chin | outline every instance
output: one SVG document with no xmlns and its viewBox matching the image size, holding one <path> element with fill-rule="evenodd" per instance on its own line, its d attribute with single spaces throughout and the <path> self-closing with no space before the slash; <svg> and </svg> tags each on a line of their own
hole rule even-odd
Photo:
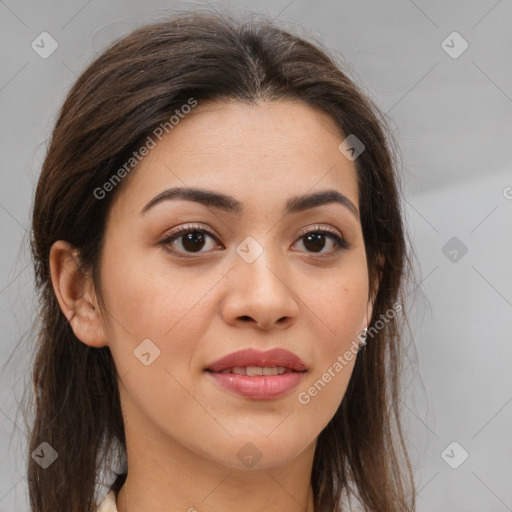
<svg viewBox="0 0 512 512">
<path fill-rule="evenodd" d="M 209 445 L 209 452 L 208 457 L 232 469 L 253 470 L 262 470 L 281 466 L 288 463 L 300 455 L 307 448 L 308 443 L 293 442 L 278 435 L 271 439 L 272 435 L 252 436 L 245 435 L 243 436 L 235 436 L 230 440 L 228 444 L 224 443 L 220 444 L 218 453 L 211 453 L 212 445 Z"/>
</svg>

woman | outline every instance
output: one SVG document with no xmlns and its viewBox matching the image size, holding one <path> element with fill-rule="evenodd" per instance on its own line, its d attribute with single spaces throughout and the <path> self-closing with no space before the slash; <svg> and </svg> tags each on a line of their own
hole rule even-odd
<svg viewBox="0 0 512 512">
<path fill-rule="evenodd" d="M 28 476 L 32 512 L 150 511 L 342 511 L 351 502 L 370 512 L 414 511 L 413 480 L 399 421 L 400 330 L 404 277 L 408 264 L 395 165 L 384 123 L 377 110 L 323 49 L 264 20 L 241 22 L 226 15 L 194 12 L 146 26 L 121 39 L 90 64 L 71 89 L 59 115 L 37 187 L 33 212 L 33 253 L 41 306 L 40 344 L 33 373 L 37 412 L 31 436 Z M 126 463 L 99 507 L 96 492 L 100 472 L 125 454 Z"/>
</svg>

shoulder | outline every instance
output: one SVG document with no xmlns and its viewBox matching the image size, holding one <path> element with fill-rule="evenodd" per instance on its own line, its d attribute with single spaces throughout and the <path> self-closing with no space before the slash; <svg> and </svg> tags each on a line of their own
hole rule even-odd
<svg viewBox="0 0 512 512">
<path fill-rule="evenodd" d="M 116 503 L 116 496 L 113 490 L 110 490 L 102 501 L 97 509 L 97 512 L 117 512 Z"/>
</svg>

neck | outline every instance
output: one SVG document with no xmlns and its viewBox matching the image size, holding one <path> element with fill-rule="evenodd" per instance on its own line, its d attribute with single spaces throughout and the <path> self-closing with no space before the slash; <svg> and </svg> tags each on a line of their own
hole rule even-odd
<svg viewBox="0 0 512 512">
<path fill-rule="evenodd" d="M 305 470 L 309 465 L 310 452 L 314 454 L 314 445 L 288 464 L 262 470 L 240 470 L 218 465 L 211 461 L 189 453 L 187 463 L 180 463 L 182 453 L 177 449 L 164 461 L 128 453 L 128 476 L 117 497 L 117 512 L 200 512 L 226 512 L 242 509 L 246 512 L 314 512 L 313 493 L 310 481 L 311 473 Z"/>
</svg>

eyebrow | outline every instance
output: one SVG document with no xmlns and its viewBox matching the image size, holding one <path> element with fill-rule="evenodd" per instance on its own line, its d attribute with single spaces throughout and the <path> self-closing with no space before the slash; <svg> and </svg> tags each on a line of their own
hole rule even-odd
<svg viewBox="0 0 512 512">
<path fill-rule="evenodd" d="M 187 187 L 178 187 L 165 190 L 149 201 L 141 210 L 141 214 L 143 214 L 156 205 L 164 201 L 173 200 L 184 200 L 198 203 L 208 207 L 213 207 L 231 213 L 241 213 L 243 210 L 243 203 L 231 196 L 221 193 L 203 189 Z M 298 213 L 312 208 L 328 204 L 336 203 L 340 204 L 349 210 L 358 221 L 359 219 L 359 214 L 358 210 L 352 201 L 347 197 L 341 193 L 333 189 L 329 189 L 322 191 L 289 198 L 286 202 L 284 209 L 284 214 Z"/>
</svg>

